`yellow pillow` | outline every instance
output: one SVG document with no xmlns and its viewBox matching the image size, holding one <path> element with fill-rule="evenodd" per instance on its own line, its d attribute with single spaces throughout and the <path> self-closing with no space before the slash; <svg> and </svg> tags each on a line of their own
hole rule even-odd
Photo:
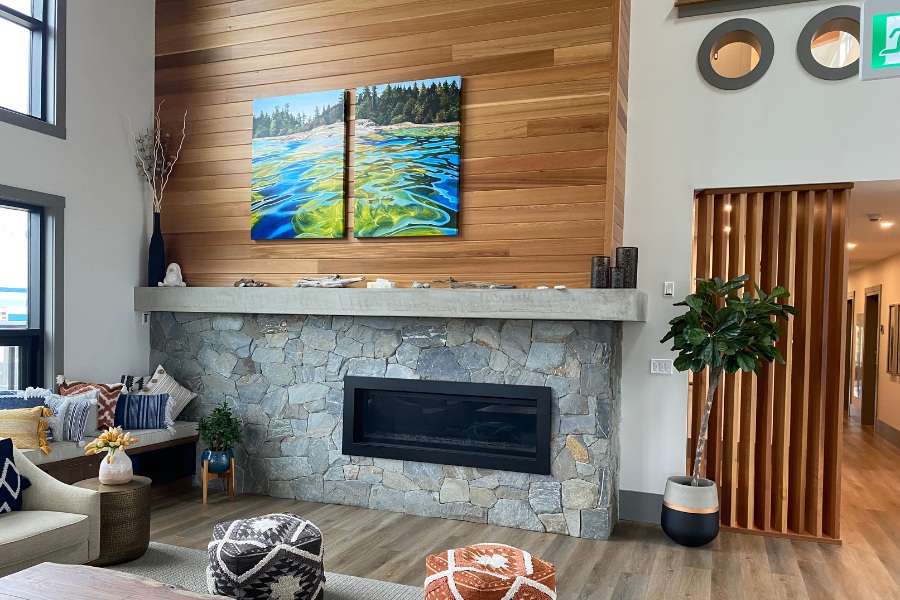
<svg viewBox="0 0 900 600">
<path fill-rule="evenodd" d="M 45 454 L 50 454 L 51 449 L 46 436 L 46 431 L 50 428 L 44 418 L 52 416 L 52 410 L 46 407 L 39 406 L 31 408 L 0 410 L 0 438 L 11 438 L 13 445 L 19 449 L 39 449 Z"/>
</svg>

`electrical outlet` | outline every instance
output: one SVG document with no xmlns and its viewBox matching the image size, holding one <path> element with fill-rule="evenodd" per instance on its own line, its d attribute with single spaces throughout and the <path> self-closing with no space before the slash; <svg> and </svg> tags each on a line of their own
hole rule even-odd
<svg viewBox="0 0 900 600">
<path fill-rule="evenodd" d="M 669 297 L 674 297 L 675 291 L 675 282 L 664 282 L 664 296 Z"/>
<path fill-rule="evenodd" d="M 150 322 L 150 314 L 149 312 L 145 312 L 141 314 L 141 324 L 145 326 L 149 326 Z"/>
<path fill-rule="evenodd" d="M 656 374 L 673 375 L 673 359 L 651 359 L 650 364 L 650 374 Z"/>
</svg>

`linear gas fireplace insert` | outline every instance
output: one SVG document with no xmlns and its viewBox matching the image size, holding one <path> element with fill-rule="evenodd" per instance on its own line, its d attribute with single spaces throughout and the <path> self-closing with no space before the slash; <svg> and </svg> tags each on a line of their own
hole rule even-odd
<svg viewBox="0 0 900 600">
<path fill-rule="evenodd" d="M 346 376 L 344 382 L 343 454 L 543 474 L 550 474 L 551 391 L 548 387 L 469 383 Z"/>
</svg>

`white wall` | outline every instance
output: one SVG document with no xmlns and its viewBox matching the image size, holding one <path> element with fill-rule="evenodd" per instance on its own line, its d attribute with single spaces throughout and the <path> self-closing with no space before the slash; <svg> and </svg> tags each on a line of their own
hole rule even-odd
<svg viewBox="0 0 900 600">
<path fill-rule="evenodd" d="M 128 116 L 138 129 L 147 127 L 153 107 L 155 2 L 151 0 L 73 0 L 68 3 L 67 36 L 67 140 L 61 140 L 0 122 L 0 184 L 65 196 L 64 360 L 66 376 L 99 381 L 116 381 L 124 373 L 143 373 L 148 370 L 149 328 L 141 326 L 139 316 L 133 312 L 132 292 L 145 268 L 149 210 L 131 155 Z"/>
<path fill-rule="evenodd" d="M 684 472 L 687 398 L 686 375 L 649 376 L 649 358 L 674 356 L 659 343 L 676 311 L 662 294 L 663 281 L 675 281 L 678 299 L 690 291 L 690 274 L 693 191 L 699 188 L 900 179 L 900 117 L 900 80 L 863 83 L 856 79 L 839 82 L 822 82 L 805 73 L 796 57 L 797 36 L 810 17 L 838 2 L 816 2 L 677 20 L 671 1 L 639 0 L 632 3 L 625 244 L 640 247 L 640 287 L 650 295 L 648 323 L 625 326 L 623 381 L 621 490 L 662 493 L 666 476 Z M 715 25 L 736 17 L 753 18 L 767 27 L 775 38 L 775 58 L 767 75 L 753 86 L 739 92 L 723 92 L 708 86 L 698 73 L 695 56 L 704 37 Z"/>
</svg>

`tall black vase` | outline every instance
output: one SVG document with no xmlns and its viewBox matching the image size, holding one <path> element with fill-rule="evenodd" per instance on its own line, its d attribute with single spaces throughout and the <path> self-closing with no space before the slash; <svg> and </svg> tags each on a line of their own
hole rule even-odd
<svg viewBox="0 0 900 600">
<path fill-rule="evenodd" d="M 163 281 L 166 271 L 164 242 L 160 227 L 160 213 L 153 212 L 153 232 L 150 240 L 148 256 L 148 287 L 157 287 L 159 282 Z"/>
</svg>

